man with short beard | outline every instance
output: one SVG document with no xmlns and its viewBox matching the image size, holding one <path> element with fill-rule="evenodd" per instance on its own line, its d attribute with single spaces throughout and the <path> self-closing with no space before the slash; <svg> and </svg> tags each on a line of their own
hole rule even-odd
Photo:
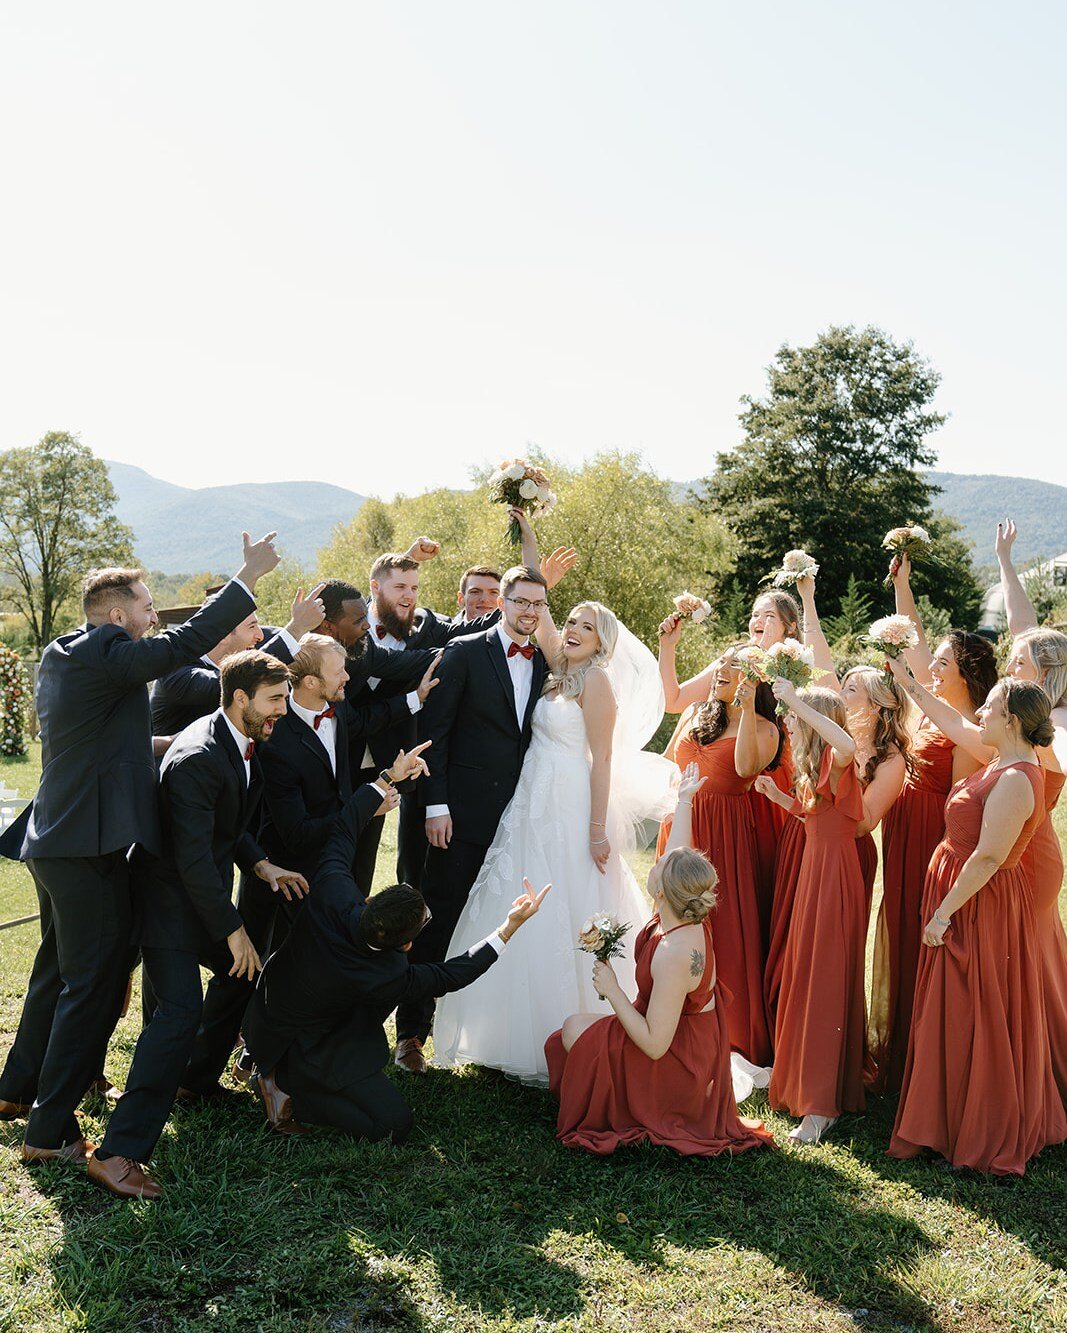
<svg viewBox="0 0 1067 1333">
<path fill-rule="evenodd" d="M 228 1005 L 221 1025 L 204 1001 L 199 966 L 210 969 L 216 999 L 227 1002 L 232 989 L 248 996 L 261 963 L 231 897 L 235 863 L 284 891 L 307 892 L 304 876 L 272 864 L 249 831 L 257 817 L 264 782 L 256 750 L 287 710 L 288 668 L 267 654 L 248 649 L 224 660 L 220 669 L 222 708 L 182 731 L 169 749 L 160 772 L 159 801 L 164 840 L 158 853 L 137 845 L 130 858 L 133 886 L 143 914 L 141 956 L 158 1005 L 139 1038 L 124 1094 L 111 1117 L 103 1143 L 89 1159 L 89 1176 L 119 1197 L 158 1198 L 162 1190 L 145 1169 L 178 1092 L 188 1100 L 219 1095 L 218 1080 L 233 1047 Z"/>
</svg>

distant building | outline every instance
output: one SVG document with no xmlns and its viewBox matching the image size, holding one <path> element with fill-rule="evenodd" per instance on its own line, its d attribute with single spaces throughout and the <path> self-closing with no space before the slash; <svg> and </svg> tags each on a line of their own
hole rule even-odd
<svg viewBox="0 0 1067 1333">
<path fill-rule="evenodd" d="M 979 631 L 994 631 L 998 634 L 1007 628 L 1007 617 L 1004 591 L 1001 583 L 997 582 L 985 592 L 979 626 Z M 1023 583 L 1030 576 L 1050 576 L 1054 587 L 1060 588 L 1067 587 L 1067 551 L 1051 560 L 1042 563 L 1023 573 Z"/>
</svg>

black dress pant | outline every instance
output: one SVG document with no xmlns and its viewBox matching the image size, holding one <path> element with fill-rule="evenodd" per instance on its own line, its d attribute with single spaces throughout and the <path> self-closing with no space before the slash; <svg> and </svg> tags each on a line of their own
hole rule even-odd
<svg viewBox="0 0 1067 1333">
<path fill-rule="evenodd" d="M 365 898 L 372 894 L 377 855 L 384 824 L 384 816 L 376 816 L 370 819 L 357 840 L 353 871 L 357 886 Z M 364 768 L 359 771 L 353 787 L 377 780 L 378 772 L 377 768 Z"/>
<path fill-rule="evenodd" d="M 36 885 L 41 913 L 42 938 L 31 972 L 19 1026 L 0 1081 L 0 1099 L 32 1104 L 25 1141 L 33 1147 L 56 1148 L 82 1137 L 74 1112 L 92 1080 L 101 1072 L 108 1042 L 119 1017 L 132 959 L 132 913 L 128 863 L 124 850 L 102 856 L 83 858 L 36 858 L 27 862 Z"/>
<path fill-rule="evenodd" d="M 415 790 L 402 793 L 399 809 L 398 824 L 397 883 L 406 883 L 418 890 L 422 890 L 427 854 L 429 849 L 425 829 L 425 805 Z"/>
<path fill-rule="evenodd" d="M 376 1141 L 390 1137 L 394 1143 L 401 1143 L 409 1136 L 413 1118 L 409 1107 L 388 1077 L 381 1072 L 356 1080 L 342 1088 L 329 1088 L 316 1079 L 314 1072 L 305 1063 L 298 1049 L 292 1046 L 274 1070 L 275 1082 L 291 1097 L 293 1116 L 301 1122 L 334 1127 L 355 1138 Z"/>
<path fill-rule="evenodd" d="M 488 846 L 454 838 L 446 849 L 428 847 L 422 886 L 423 895 L 432 914 L 432 919 L 414 941 L 409 955 L 411 963 L 438 962 L 445 960 L 452 935 L 488 851 Z M 415 1037 L 425 1042 L 431 1028 L 436 1002 L 432 997 L 419 1002 L 398 1006 L 396 1028 L 398 1040 Z"/>
<path fill-rule="evenodd" d="M 227 1016 L 235 1009 L 242 1013 L 252 992 L 253 982 L 226 975 L 234 960 L 224 941 L 205 954 L 146 946 L 142 947 L 142 962 L 156 998 L 156 1009 L 137 1042 L 125 1092 L 112 1113 L 101 1148 L 108 1153 L 125 1156 L 142 1163 L 149 1160 L 168 1117 L 179 1086 L 204 1094 L 214 1089 L 234 1045 Z M 200 977 L 200 964 L 213 971 L 211 981 L 221 999 L 235 1001 L 223 1007 L 224 1018 L 221 1023 L 208 1012 Z"/>
</svg>

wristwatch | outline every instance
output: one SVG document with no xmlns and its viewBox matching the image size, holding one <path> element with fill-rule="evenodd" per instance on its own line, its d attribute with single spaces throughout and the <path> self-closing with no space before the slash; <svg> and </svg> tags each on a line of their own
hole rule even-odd
<svg viewBox="0 0 1067 1333">
<path fill-rule="evenodd" d="M 378 781 L 383 783 L 388 786 L 395 787 L 396 783 L 395 779 L 391 776 L 389 769 L 385 768 L 380 771 L 378 777 Z"/>
</svg>

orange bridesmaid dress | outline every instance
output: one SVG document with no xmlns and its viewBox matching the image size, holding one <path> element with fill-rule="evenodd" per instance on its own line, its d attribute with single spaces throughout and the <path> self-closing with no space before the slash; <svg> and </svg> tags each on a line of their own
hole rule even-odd
<svg viewBox="0 0 1067 1333">
<path fill-rule="evenodd" d="M 857 847 L 856 826 L 863 818 L 862 790 L 854 764 L 840 772 L 836 794 L 830 787 L 834 751 L 826 746 L 817 785 L 818 804 L 805 812 L 805 840 L 783 962 L 774 1040 L 775 1058 L 769 1089 L 770 1105 L 799 1117 L 809 1114 L 835 1117 L 843 1111 L 864 1110 L 865 1008 L 864 974 L 867 913 L 865 889 Z"/>
<path fill-rule="evenodd" d="M 735 737 L 724 737 L 704 746 L 688 734 L 677 743 L 676 760 L 681 770 L 694 761 L 707 781 L 694 797 L 692 813 L 692 843 L 707 855 L 719 875 L 717 904 L 711 915 L 719 964 L 719 978 L 727 993 L 725 1007 L 731 1047 L 759 1067 L 771 1063 L 771 1041 L 766 1014 L 763 987 L 765 957 L 757 894 L 757 848 L 751 801 L 747 798 L 752 779 L 739 778 L 734 767 Z M 669 835 L 671 820 L 662 824 L 656 855 L 662 855 Z"/>
<path fill-rule="evenodd" d="M 729 1037 L 716 978 L 712 931 L 708 920 L 704 920 L 705 968 L 700 987 L 687 995 L 672 1043 L 660 1060 L 648 1058 L 627 1035 L 619 1019 L 611 1013 L 586 1029 L 566 1053 L 560 1031 L 551 1034 L 545 1045 L 551 1091 L 560 1098 L 557 1137 L 566 1146 L 606 1155 L 623 1146 L 646 1142 L 667 1146 L 684 1155 L 715 1156 L 773 1144 L 773 1138 L 760 1122 L 739 1118 L 731 1081 Z M 652 989 L 651 964 L 663 934 L 654 916 L 638 935 L 635 946 L 638 1012 L 646 1013 Z M 702 1012 L 713 998 L 714 1008 Z"/>
<path fill-rule="evenodd" d="M 985 803 L 1002 774 L 1011 767 L 1026 774 L 1034 790 L 1034 809 L 1004 864 L 966 904 L 954 913 L 942 947 L 923 946 L 917 978 L 912 1027 L 895 1125 L 888 1152 L 894 1157 L 910 1159 L 929 1147 L 957 1166 L 1003 1175 L 1024 1173 L 1027 1161 L 1044 1148 L 1067 1138 L 1067 1116 L 1053 1076 L 1045 1016 L 1032 888 L 1021 862 L 1023 851 L 1046 817 L 1044 779 L 1039 765 L 1018 762 L 1002 768 L 991 765 L 954 786 L 947 803 L 945 836 L 931 860 L 921 912 L 928 921 L 979 842 Z"/>
<path fill-rule="evenodd" d="M 923 925 L 921 910 L 923 889 L 930 860 L 944 833 L 944 807 L 952 782 L 954 743 L 925 718 L 916 734 L 913 754 L 914 772 L 906 777 L 903 790 L 882 821 L 883 893 L 876 926 L 871 1003 L 867 1037 L 870 1056 L 876 1068 L 870 1091 L 883 1095 L 899 1092 L 905 1062 Z"/>
<path fill-rule="evenodd" d="M 1037 944 L 1042 978 L 1053 1073 L 1062 1098 L 1067 1102 L 1067 939 L 1059 912 L 1058 900 L 1063 878 L 1064 861 L 1059 841 L 1052 823 L 1052 814 L 1065 784 L 1065 775 L 1045 769 L 1044 774 L 1046 816 L 1023 855 L 1023 866 L 1032 886 L 1037 929 Z"/>
<path fill-rule="evenodd" d="M 778 846 L 771 917 L 770 939 L 765 967 L 765 994 L 769 1031 L 774 1033 L 785 952 L 805 843 L 805 824 L 803 819 L 787 813 L 787 819 Z"/>
<path fill-rule="evenodd" d="M 764 952 L 768 949 L 773 927 L 772 920 L 780 844 L 785 831 L 793 821 L 787 810 L 764 797 L 751 787 L 747 793 L 752 812 L 756 842 L 756 875 L 757 897 Z M 792 764 L 788 737 L 784 735 L 778 766 L 768 774 L 782 793 L 792 795 Z"/>
</svg>

